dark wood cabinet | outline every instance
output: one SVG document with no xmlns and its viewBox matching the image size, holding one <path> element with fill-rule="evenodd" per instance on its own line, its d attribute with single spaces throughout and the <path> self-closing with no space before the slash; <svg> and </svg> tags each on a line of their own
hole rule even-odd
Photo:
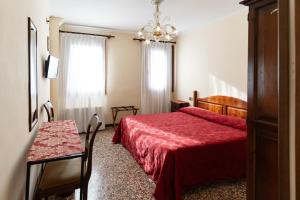
<svg viewBox="0 0 300 200">
<path fill-rule="evenodd" d="M 175 112 L 179 109 L 184 107 L 188 107 L 190 105 L 189 102 L 187 102 L 179 100 L 172 100 L 171 103 L 171 112 Z"/>
<path fill-rule="evenodd" d="M 248 115 L 247 119 L 248 131 L 248 148 L 247 199 L 266 200 L 268 199 L 273 200 L 279 199 L 279 137 L 278 133 L 279 121 L 279 62 L 279 55 L 278 12 L 278 4 L 277 0 L 246 0 L 241 3 L 249 6 L 249 32 L 248 79 Z"/>
</svg>

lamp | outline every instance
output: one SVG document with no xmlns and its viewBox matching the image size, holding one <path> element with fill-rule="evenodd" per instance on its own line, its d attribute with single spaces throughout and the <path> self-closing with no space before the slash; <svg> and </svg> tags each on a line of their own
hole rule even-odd
<svg viewBox="0 0 300 200">
<path fill-rule="evenodd" d="M 146 43 L 150 43 L 151 39 L 157 42 L 162 41 L 164 40 L 169 41 L 173 39 L 177 36 L 178 32 L 174 25 L 168 24 L 169 23 L 164 24 L 164 22 L 169 21 L 170 21 L 170 17 L 165 17 L 165 18 L 161 23 L 160 18 L 160 14 L 161 16 L 160 9 L 160 4 L 164 1 L 162 0 L 152 0 L 152 4 L 156 6 L 156 10 L 154 14 L 154 20 L 152 20 L 146 25 L 141 28 L 137 33 L 137 37 L 140 39 L 145 39 Z"/>
</svg>

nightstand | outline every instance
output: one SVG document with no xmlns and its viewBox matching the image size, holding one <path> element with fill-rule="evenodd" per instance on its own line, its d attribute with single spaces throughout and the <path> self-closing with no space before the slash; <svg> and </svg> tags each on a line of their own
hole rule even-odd
<svg viewBox="0 0 300 200">
<path fill-rule="evenodd" d="M 181 108 L 190 106 L 189 102 L 178 100 L 172 100 L 171 103 L 171 112 L 175 112 L 179 109 Z"/>
</svg>

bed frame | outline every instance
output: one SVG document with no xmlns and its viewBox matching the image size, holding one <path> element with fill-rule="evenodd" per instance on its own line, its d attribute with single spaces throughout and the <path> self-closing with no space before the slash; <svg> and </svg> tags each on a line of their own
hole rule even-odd
<svg viewBox="0 0 300 200">
<path fill-rule="evenodd" d="M 247 115 L 247 102 L 237 98 L 226 96 L 212 96 L 204 98 L 198 98 L 198 92 L 194 91 L 193 99 L 193 103 L 194 107 L 198 107 L 204 109 L 224 115 L 226 115 L 246 119 Z"/>
</svg>

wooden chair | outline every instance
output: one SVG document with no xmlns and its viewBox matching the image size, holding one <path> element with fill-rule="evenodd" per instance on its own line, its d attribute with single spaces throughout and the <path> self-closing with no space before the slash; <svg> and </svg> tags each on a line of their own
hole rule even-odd
<svg viewBox="0 0 300 200">
<path fill-rule="evenodd" d="M 48 122 L 54 121 L 54 112 L 52 103 L 48 100 L 45 104 L 43 104 L 44 107 L 47 113 L 48 118 Z"/>
<path fill-rule="evenodd" d="M 93 146 L 96 134 L 98 131 L 102 123 L 99 118 L 97 114 L 94 114 L 91 119 L 87 129 L 85 141 L 85 151 L 84 168 L 83 183 L 81 186 L 81 158 L 71 159 L 67 160 L 63 160 L 47 163 L 44 169 L 36 190 L 35 196 L 38 200 L 45 197 L 46 200 L 50 195 L 58 194 L 57 195 L 69 193 L 76 189 L 80 188 L 84 200 L 88 199 L 87 198 L 88 192 L 88 185 L 91 174 L 92 168 L 92 158 Z M 90 133 L 92 134 L 90 138 Z"/>
</svg>

